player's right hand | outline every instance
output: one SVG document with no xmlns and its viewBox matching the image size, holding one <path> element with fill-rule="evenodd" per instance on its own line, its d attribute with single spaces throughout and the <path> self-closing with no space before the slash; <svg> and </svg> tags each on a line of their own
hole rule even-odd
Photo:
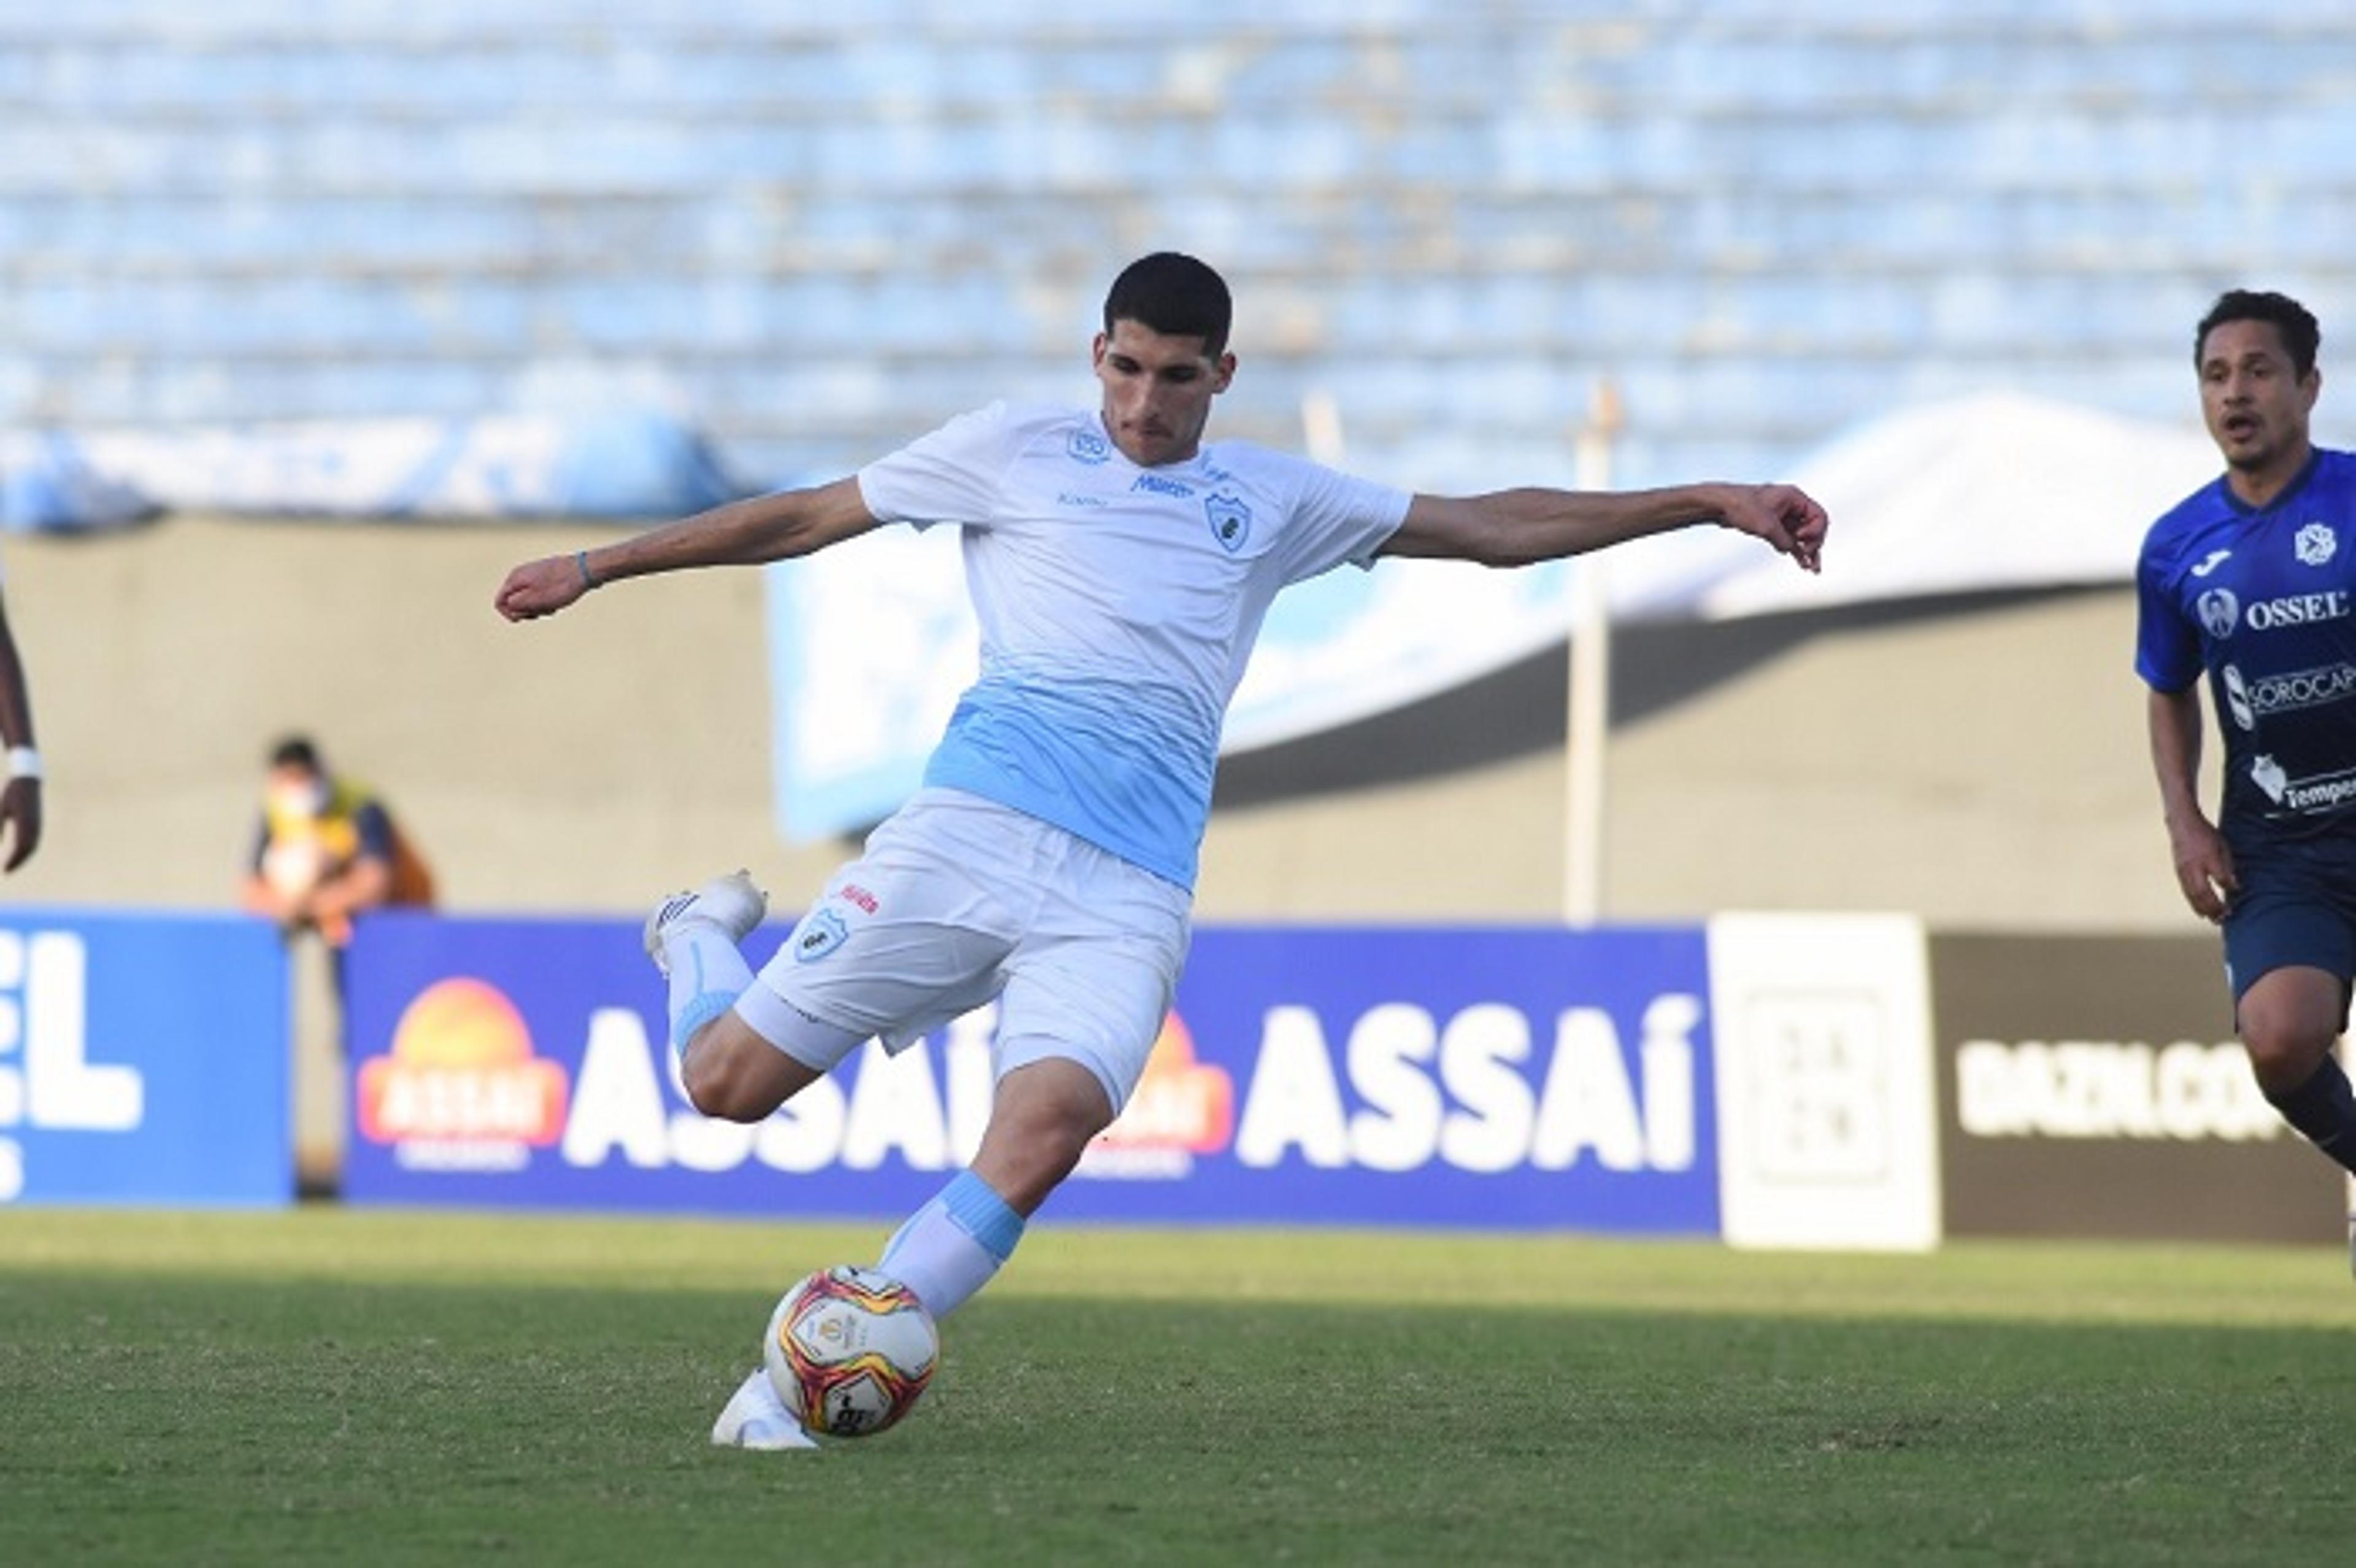
<svg viewBox="0 0 2356 1568">
<path fill-rule="evenodd" d="M 549 615 L 569 605 L 589 590 L 573 556 L 567 555 L 544 558 L 519 565 L 510 571 L 495 596 L 495 610 L 512 623 Z"/>
<path fill-rule="evenodd" d="M 2219 829 L 2203 819 L 2170 829 L 2175 869 L 2182 893 L 2194 912 L 2213 923 L 2222 921 L 2240 889 L 2232 851 Z"/>
</svg>

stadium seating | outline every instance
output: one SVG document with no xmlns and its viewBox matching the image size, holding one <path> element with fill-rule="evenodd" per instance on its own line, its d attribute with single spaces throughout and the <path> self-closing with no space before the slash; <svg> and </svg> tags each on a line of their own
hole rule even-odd
<svg viewBox="0 0 2356 1568">
<path fill-rule="evenodd" d="M 1737 0 L 1703 6 L 1433 0 L 1205 0 L 1173 13 L 895 0 L 849 7 L 708 0 L 622 13 L 598 0 L 364 0 L 300 8 L 265 0 L 89 0 L 0 12 L 0 426 L 106 427 L 312 418 L 658 408 L 698 423 L 736 473 L 773 481 L 833 472 L 980 398 L 1084 391 L 1081 349 L 1108 270 L 1141 249 L 1174 244 L 1222 263 L 1239 284 L 1244 376 L 1222 428 L 1296 445 L 1302 396 L 1330 390 L 1358 467 L 1435 486 L 1567 475 L 1566 428 L 1604 373 L 1628 392 L 1623 480 L 1778 471 L 1843 426 L 1908 399 L 2007 387 L 2148 417 L 2189 418 L 2188 328 L 2216 289 L 2245 281 L 2305 293 L 2330 324 L 2356 305 L 2356 206 L 2345 200 L 2345 149 L 2356 144 L 2356 12 L 2340 0 L 2278 0 L 2260 10 L 2175 0 Z"/>
</svg>

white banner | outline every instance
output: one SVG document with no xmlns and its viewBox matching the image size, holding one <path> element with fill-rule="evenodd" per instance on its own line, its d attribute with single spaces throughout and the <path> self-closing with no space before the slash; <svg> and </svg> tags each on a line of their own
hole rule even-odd
<svg viewBox="0 0 2356 1568">
<path fill-rule="evenodd" d="M 1723 1235 L 1734 1246 L 1837 1250 L 1929 1250 L 1942 1236 L 1939 1150 L 1925 934 L 1920 921 L 1909 916 L 1743 913 L 1717 916 L 1708 923 L 1711 1009 L 1714 1021 Z"/>
</svg>

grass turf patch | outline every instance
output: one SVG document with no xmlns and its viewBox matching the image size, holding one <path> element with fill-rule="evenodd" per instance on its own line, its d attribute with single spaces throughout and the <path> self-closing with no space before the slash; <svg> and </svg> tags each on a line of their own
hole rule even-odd
<svg viewBox="0 0 2356 1568">
<path fill-rule="evenodd" d="M 818 1263 L 872 1255 L 883 1230 L 368 1214 L 314 1210 L 286 1216 L 0 1215 L 2 1562 L 603 1561 L 745 1556 L 882 1562 L 2267 1562 L 2334 1557 L 2356 1523 L 2338 1440 L 2356 1405 L 2344 1274 L 2318 1252 L 2041 1247 L 1965 1249 L 1926 1259 L 1751 1257 L 1710 1247 L 1517 1238 L 1039 1230 L 1003 1281 L 947 1326 L 945 1370 L 916 1416 L 886 1436 L 812 1456 L 710 1451 L 702 1438 L 783 1283 Z"/>
</svg>

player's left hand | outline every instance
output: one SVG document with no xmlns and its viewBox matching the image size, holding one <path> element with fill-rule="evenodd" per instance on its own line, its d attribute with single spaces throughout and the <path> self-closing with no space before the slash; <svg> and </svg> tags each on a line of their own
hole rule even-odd
<svg viewBox="0 0 2356 1568">
<path fill-rule="evenodd" d="M 1763 540 L 1809 572 L 1820 571 L 1820 554 L 1830 523 L 1823 507 L 1802 490 L 1789 485 L 1762 485 L 1731 487 L 1723 512 L 1723 521 L 1729 526 Z"/>
<path fill-rule="evenodd" d="M 510 571 L 495 596 L 495 609 L 510 623 L 552 614 L 578 600 L 590 589 L 573 555 L 543 558 L 519 565 Z"/>
</svg>

